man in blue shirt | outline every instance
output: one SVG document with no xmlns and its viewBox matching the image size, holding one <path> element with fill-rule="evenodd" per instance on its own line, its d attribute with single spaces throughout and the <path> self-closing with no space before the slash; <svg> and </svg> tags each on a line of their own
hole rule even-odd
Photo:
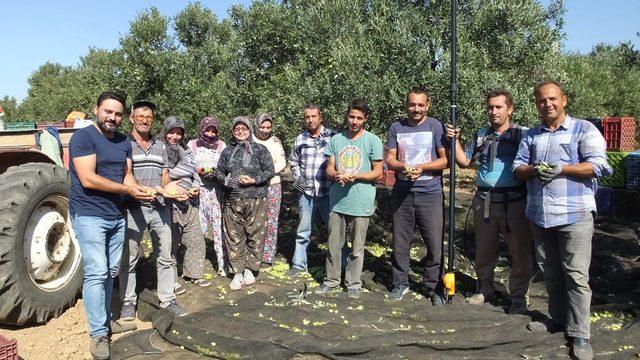
<svg viewBox="0 0 640 360">
<path fill-rule="evenodd" d="M 596 207 L 594 196 L 598 177 L 610 175 L 613 171 L 607 162 L 605 140 L 597 128 L 588 121 L 572 118 L 565 113 L 567 98 L 560 84 L 554 81 L 547 81 L 535 86 L 535 101 L 543 122 L 528 131 L 521 143 L 512 168 L 517 178 L 527 181 L 528 192 L 526 214 L 531 224 L 538 262 L 544 275 L 549 299 L 548 309 L 551 318 L 543 322 L 533 322 L 527 325 L 530 331 L 564 331 L 568 337 L 572 338 L 571 349 L 573 356 L 579 359 L 591 359 L 594 354 L 589 343 L 590 333 L 590 309 L 591 291 L 588 283 Z"/>
<path fill-rule="evenodd" d="M 82 252 L 84 273 L 83 294 L 84 305 L 89 324 L 91 340 L 90 351 L 94 359 L 108 359 L 110 354 L 109 345 L 109 332 L 112 325 L 109 311 L 113 286 L 113 279 L 117 275 L 124 240 L 125 222 L 122 203 L 123 195 L 142 201 L 150 201 L 154 198 L 145 187 L 139 185 L 132 174 L 131 146 L 127 138 L 117 131 L 123 118 L 126 99 L 120 94 L 113 92 L 103 92 L 98 98 L 94 112 L 96 119 L 93 125 L 77 130 L 72 137 L 69 144 L 71 185 L 70 192 L 70 213 L 72 217 L 72 225 Z"/>
<path fill-rule="evenodd" d="M 529 284 L 532 276 L 531 232 L 525 214 L 526 187 L 523 181 L 516 179 L 511 170 L 522 136 L 527 129 L 511 122 L 511 116 L 514 110 L 512 95 L 507 90 L 497 89 L 488 92 L 486 96 L 486 109 L 491 127 L 478 129 L 464 152 L 457 139 L 459 131 L 447 124 L 447 137 L 451 138 L 456 134 L 456 163 L 462 168 L 469 168 L 478 160 L 478 169 L 476 181 L 478 188 L 473 201 L 475 240 L 475 269 L 478 280 L 477 293 L 467 300 L 470 304 L 481 304 L 495 296 L 494 277 L 499 242 L 498 233 L 502 235 L 508 247 L 513 261 L 509 278 L 510 314 L 524 314 L 527 308 Z"/>
</svg>

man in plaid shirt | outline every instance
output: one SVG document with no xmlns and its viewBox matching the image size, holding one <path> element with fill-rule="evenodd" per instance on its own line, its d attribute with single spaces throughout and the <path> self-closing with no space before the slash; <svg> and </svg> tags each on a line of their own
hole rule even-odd
<svg viewBox="0 0 640 360">
<path fill-rule="evenodd" d="M 517 178 L 527 181 L 528 192 L 526 214 L 531 226 L 536 249 L 537 260 L 544 274 L 549 300 L 549 313 L 551 318 L 543 322 L 532 322 L 527 326 L 530 331 L 565 331 L 567 336 L 572 338 L 571 349 L 573 357 L 580 359 L 593 359 L 593 352 L 589 343 L 590 333 L 589 325 L 591 292 L 588 282 L 596 207 L 594 197 L 598 177 L 610 175 L 612 171 L 606 160 L 606 147 L 604 138 L 594 125 L 584 120 L 572 118 L 563 111 L 567 103 L 567 98 L 560 84 L 553 80 L 537 85 L 535 89 L 535 101 L 543 122 L 529 130 L 521 143 L 512 168 Z"/>
<path fill-rule="evenodd" d="M 329 140 L 337 132 L 323 126 L 323 120 L 321 108 L 318 104 L 307 104 L 303 111 L 305 124 L 308 130 L 297 136 L 289 158 L 294 179 L 294 187 L 300 191 L 299 206 L 299 223 L 296 236 L 296 244 L 291 268 L 288 272 L 288 276 L 295 276 L 307 270 L 307 250 L 312 229 L 313 219 L 318 216 L 327 224 L 329 211 L 329 188 L 333 182 L 326 177 L 326 164 L 328 156 L 324 152 Z"/>
</svg>

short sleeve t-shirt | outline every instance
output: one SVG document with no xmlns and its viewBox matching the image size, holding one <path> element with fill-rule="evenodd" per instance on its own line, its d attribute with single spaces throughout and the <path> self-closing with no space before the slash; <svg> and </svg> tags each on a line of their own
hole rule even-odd
<svg viewBox="0 0 640 360">
<path fill-rule="evenodd" d="M 80 182 L 73 162 L 74 158 L 96 155 L 96 174 L 117 183 L 123 183 L 127 159 L 131 159 L 132 151 L 129 139 L 123 134 L 116 132 L 112 138 L 107 138 L 94 126 L 89 126 L 76 131 L 69 142 L 71 184 L 70 191 L 70 212 L 72 216 L 94 216 L 111 220 L 121 218 L 123 214 L 123 195 L 84 188 Z"/>
<path fill-rule="evenodd" d="M 425 121 L 415 126 L 410 125 L 408 119 L 404 118 L 394 122 L 391 126 L 388 132 L 388 138 L 385 149 L 397 149 L 397 157 L 398 161 L 414 166 L 415 165 L 422 164 L 433 161 L 437 159 L 437 150 L 445 146 L 443 123 L 433 118 L 428 117 Z M 435 193 L 442 191 L 442 171 L 436 171 L 432 172 L 425 172 L 414 183 L 398 172 L 397 173 L 397 180 L 394 187 L 415 192 Z"/>
<path fill-rule="evenodd" d="M 381 161 L 383 149 L 382 142 L 379 137 L 366 130 L 357 140 L 348 139 L 346 132 L 340 133 L 332 137 L 325 151 L 326 155 L 334 157 L 336 170 L 349 174 L 365 173 L 372 170 L 374 161 Z M 376 193 L 375 182 L 366 182 L 358 181 L 344 186 L 336 182 L 331 185 L 329 193 L 331 210 L 338 213 L 354 216 L 370 216 L 374 213 L 375 197 Z"/>
</svg>

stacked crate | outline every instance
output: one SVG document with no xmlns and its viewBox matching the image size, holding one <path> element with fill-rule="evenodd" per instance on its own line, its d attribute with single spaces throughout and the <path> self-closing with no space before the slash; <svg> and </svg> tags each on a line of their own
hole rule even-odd
<svg viewBox="0 0 640 360">
<path fill-rule="evenodd" d="M 601 119 L 601 129 L 607 145 L 607 159 L 614 172 L 612 176 L 599 178 L 599 182 L 601 186 L 596 194 L 596 201 L 599 213 L 604 215 L 611 214 L 618 216 L 635 217 L 640 215 L 640 166 L 640 152 L 633 152 L 636 148 L 636 120 L 631 117 L 612 117 Z"/>
</svg>

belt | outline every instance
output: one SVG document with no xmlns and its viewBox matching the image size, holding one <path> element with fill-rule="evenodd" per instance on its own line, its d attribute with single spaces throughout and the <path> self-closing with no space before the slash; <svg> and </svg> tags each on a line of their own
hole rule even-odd
<svg viewBox="0 0 640 360">
<path fill-rule="evenodd" d="M 526 192 L 526 187 L 523 183 L 523 185 L 512 187 L 499 187 L 495 188 L 485 187 L 478 187 L 478 192 L 482 192 L 486 193 L 483 202 L 483 216 L 485 222 L 489 222 L 490 218 L 490 214 L 491 196 L 492 193 L 499 194 L 503 194 L 502 201 L 495 201 L 495 202 L 504 204 L 504 208 L 505 214 L 507 214 L 508 208 L 508 203 L 511 202 L 521 200 L 524 196 Z M 505 215 L 505 229 L 508 234 L 511 230 L 507 221 L 507 217 Z M 513 192 L 520 192 L 522 196 L 518 196 L 511 198 L 509 194 Z"/>
</svg>

